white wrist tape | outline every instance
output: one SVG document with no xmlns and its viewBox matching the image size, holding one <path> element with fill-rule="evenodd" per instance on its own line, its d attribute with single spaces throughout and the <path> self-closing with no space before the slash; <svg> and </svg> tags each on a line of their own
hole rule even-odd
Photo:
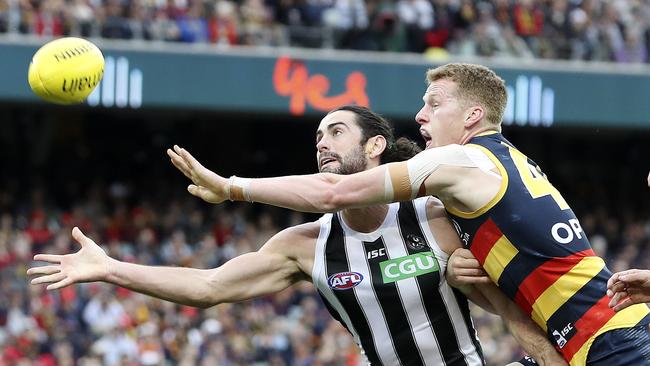
<svg viewBox="0 0 650 366">
<path fill-rule="evenodd" d="M 250 195 L 250 187 L 251 179 L 238 177 L 233 175 L 229 179 L 228 183 L 227 192 L 229 200 L 234 201 L 245 201 L 252 202 Z"/>
<path fill-rule="evenodd" d="M 442 165 L 446 165 L 462 167 L 477 167 L 475 163 L 469 158 L 461 145 L 449 145 L 442 147 L 429 149 L 422 152 L 405 162 L 387 164 L 385 176 L 385 199 L 393 201 L 403 201 L 426 195 L 426 188 L 424 184 L 425 180 Z"/>
</svg>

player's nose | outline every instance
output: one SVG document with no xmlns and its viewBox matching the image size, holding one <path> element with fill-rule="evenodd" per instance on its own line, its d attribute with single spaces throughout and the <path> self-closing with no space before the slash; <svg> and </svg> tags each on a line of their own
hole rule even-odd
<svg viewBox="0 0 650 366">
<path fill-rule="evenodd" d="M 316 147 L 318 152 L 321 152 L 329 150 L 329 144 L 327 140 L 328 139 L 324 137 L 319 141 L 317 142 Z"/>
<path fill-rule="evenodd" d="M 428 122 L 425 111 L 426 105 L 419 110 L 415 116 L 415 121 L 420 125 L 422 125 Z"/>
</svg>

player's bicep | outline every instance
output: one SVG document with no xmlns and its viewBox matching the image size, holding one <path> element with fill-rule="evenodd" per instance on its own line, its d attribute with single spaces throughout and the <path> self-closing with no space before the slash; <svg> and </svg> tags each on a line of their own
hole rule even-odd
<svg viewBox="0 0 650 366">
<path fill-rule="evenodd" d="M 283 255 L 271 252 L 258 251 L 241 255 L 230 260 L 212 271 L 210 280 L 215 291 L 219 291 L 223 302 L 236 302 L 270 294 L 281 291 L 296 282 L 304 278 L 294 261 Z"/>
<path fill-rule="evenodd" d="M 438 195 L 457 182 L 459 177 L 453 176 L 449 169 L 440 169 L 445 166 L 456 167 L 477 167 L 467 155 L 461 145 L 450 145 L 426 150 L 405 162 L 387 164 L 384 181 L 386 201 L 404 201 L 430 194 Z"/>
</svg>

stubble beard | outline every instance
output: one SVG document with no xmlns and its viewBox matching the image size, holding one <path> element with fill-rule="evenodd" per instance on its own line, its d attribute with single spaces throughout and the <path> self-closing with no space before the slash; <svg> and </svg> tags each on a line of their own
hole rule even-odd
<svg viewBox="0 0 650 366">
<path fill-rule="evenodd" d="M 333 174 L 347 175 L 357 173 L 366 170 L 367 166 L 367 161 L 364 154 L 363 149 L 360 145 L 359 147 L 352 151 L 344 157 L 337 154 L 332 155 L 337 159 L 339 163 L 339 167 L 325 167 L 320 170 L 320 172 L 335 173 Z"/>
</svg>

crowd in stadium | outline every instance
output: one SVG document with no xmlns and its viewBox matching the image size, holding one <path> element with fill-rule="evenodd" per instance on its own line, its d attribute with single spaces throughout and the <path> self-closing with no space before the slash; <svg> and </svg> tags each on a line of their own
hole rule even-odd
<svg viewBox="0 0 650 366">
<path fill-rule="evenodd" d="M 231 45 L 286 46 L 428 53 L 436 55 L 486 56 L 613 61 L 622 62 L 648 62 L 650 2 L 638 0 L 480 0 L 228 0 L 0 0 L 0 33 L 21 33 L 51 36 L 73 35 L 90 37 Z"/>
<path fill-rule="evenodd" d="M 359 365 L 359 352 L 346 330 L 332 319 L 309 283 L 291 288 L 276 295 L 234 305 L 224 304 L 205 310 L 176 305 L 115 287 L 97 283 L 73 286 L 60 291 L 47 292 L 43 286 L 30 286 L 24 271 L 33 264 L 32 253 L 69 253 L 79 248 L 70 237 L 71 228 L 76 225 L 102 245 L 113 258 L 145 264 L 212 268 L 237 255 L 255 250 L 281 228 L 313 219 L 289 211 L 248 204 L 209 206 L 191 197 L 155 202 L 141 199 L 128 184 L 113 183 L 106 185 L 99 184 L 77 194 L 82 198 L 66 207 L 54 204 L 44 190 L 34 189 L 26 200 L 15 200 L 21 196 L 15 189 L 4 189 L 0 201 L 4 211 L 0 219 L 0 299 L 0 365 L 195 365 Z M 614 216 L 605 209 L 593 209 L 581 217 L 582 224 L 597 252 L 604 255 L 613 271 L 635 267 L 650 268 L 650 257 L 647 252 L 650 222 Z M 502 365 L 520 358 L 521 352 L 514 339 L 505 333 L 503 324 L 494 317 L 475 307 L 472 312 L 489 365 Z"/>
</svg>

